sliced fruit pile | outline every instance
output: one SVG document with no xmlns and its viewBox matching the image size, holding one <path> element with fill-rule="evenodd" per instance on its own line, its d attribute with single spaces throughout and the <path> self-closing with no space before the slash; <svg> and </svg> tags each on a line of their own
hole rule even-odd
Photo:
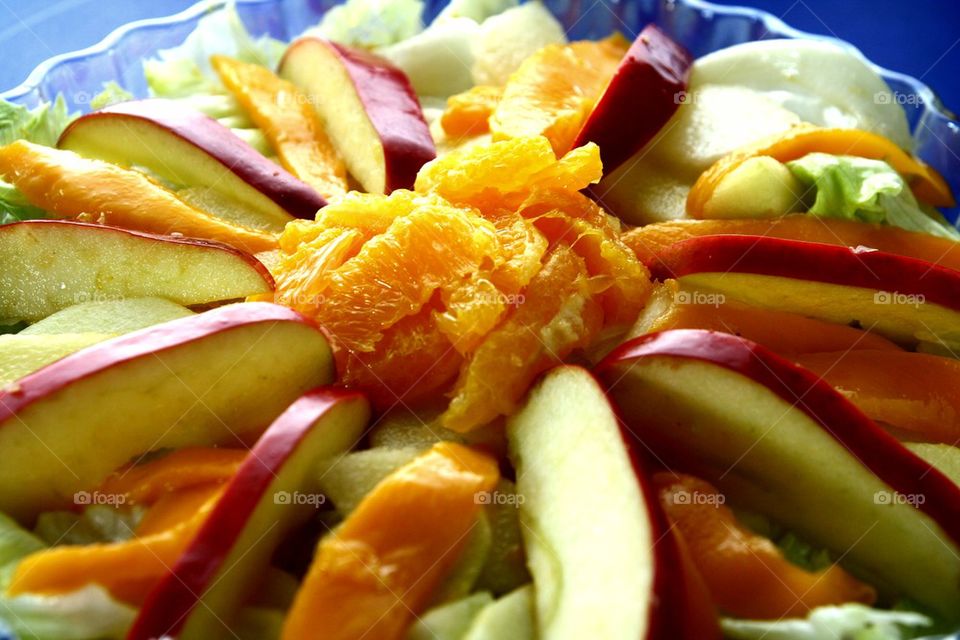
<svg viewBox="0 0 960 640">
<path fill-rule="evenodd" d="M 187 42 L 145 65 L 153 99 L 121 101 L 72 121 L 54 107 L 19 113 L 21 130 L 0 152 L 0 638 L 108 638 L 422 640 L 686 640 L 841 637 L 889 640 L 954 631 L 960 622 L 960 252 L 960 233 L 933 207 L 955 204 L 949 182 L 909 152 L 906 118 L 886 86 L 860 58 L 832 44 L 800 41 L 741 44 L 697 60 L 653 24 L 629 42 L 620 35 L 571 43 L 543 5 L 454 1 L 423 29 L 417 2 L 350 0 L 289 45 L 248 36 L 233 8 L 204 16 Z M 212 57 L 208 45 L 229 33 L 234 47 Z"/>
<path fill-rule="evenodd" d="M 417 403 L 445 392 L 456 379 L 451 403 L 442 421 L 452 429 L 469 430 L 511 412 L 535 375 L 592 342 L 603 328 L 621 326 L 639 313 L 650 290 L 645 270 L 619 239 L 617 222 L 578 191 L 599 179 L 601 167 L 596 145 L 583 146 L 558 159 L 543 136 L 468 147 L 429 164 L 418 175 L 415 192 L 398 191 L 388 196 L 354 195 L 331 204 L 318 214 L 316 221 L 290 224 L 282 237 L 275 300 L 315 318 L 331 335 L 345 383 L 367 390 L 378 408 Z"/>
</svg>

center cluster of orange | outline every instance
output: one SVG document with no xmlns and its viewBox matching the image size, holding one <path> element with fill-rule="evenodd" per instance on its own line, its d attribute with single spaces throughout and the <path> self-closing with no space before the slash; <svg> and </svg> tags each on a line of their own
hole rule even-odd
<svg viewBox="0 0 960 640">
<path fill-rule="evenodd" d="M 650 292 L 648 273 L 619 238 L 619 225 L 580 190 L 599 180 L 602 169 L 595 144 L 575 149 L 558 159 L 545 136 L 533 136 L 459 149 L 423 167 L 413 191 L 397 191 L 388 196 L 351 193 L 322 209 L 315 220 L 290 223 L 280 241 L 282 257 L 277 276 L 276 301 L 305 313 L 330 332 L 343 382 L 366 390 L 381 410 L 401 403 L 411 406 L 447 392 L 452 400 L 442 419 L 447 427 L 467 431 L 512 411 L 537 374 L 591 343 L 605 326 L 628 324 L 638 313 Z"/>
</svg>

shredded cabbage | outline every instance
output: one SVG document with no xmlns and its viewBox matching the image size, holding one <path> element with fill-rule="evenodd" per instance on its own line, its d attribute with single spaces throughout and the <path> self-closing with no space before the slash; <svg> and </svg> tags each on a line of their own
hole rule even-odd
<svg viewBox="0 0 960 640">
<path fill-rule="evenodd" d="M 815 609 L 804 619 L 795 618 L 776 621 L 723 618 L 721 624 L 725 636 L 739 640 L 903 640 L 916 637 L 923 629 L 932 625 L 932 620 L 926 616 L 915 612 L 878 610 L 858 604 L 849 604 L 840 606 L 828 606 Z"/>
<path fill-rule="evenodd" d="M 347 2 L 334 7 L 325 13 L 318 27 L 307 31 L 307 34 L 312 34 L 344 44 L 372 49 L 391 45 L 412 37 L 424 30 L 423 15 L 425 3 L 421 0 L 347 0 Z"/>
</svg>

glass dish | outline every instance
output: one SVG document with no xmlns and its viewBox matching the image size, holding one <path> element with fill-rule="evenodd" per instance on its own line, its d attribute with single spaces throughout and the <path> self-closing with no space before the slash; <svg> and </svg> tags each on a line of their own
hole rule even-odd
<svg viewBox="0 0 960 640">
<path fill-rule="evenodd" d="M 545 0 L 545 4 L 560 18 L 573 38 L 605 36 L 615 29 L 632 34 L 651 21 L 658 25 L 697 56 L 741 42 L 775 38 L 812 38 L 836 41 L 862 55 L 848 43 L 794 29 L 773 15 L 757 9 L 721 6 L 700 0 Z M 205 0 L 178 14 L 168 17 L 134 22 L 118 28 L 101 42 L 86 49 L 53 57 L 38 66 L 23 84 L 0 95 L 4 99 L 31 106 L 62 93 L 71 109 L 87 111 L 91 97 L 100 91 L 103 83 L 113 80 L 137 96 L 146 96 L 147 90 L 140 62 L 162 49 L 180 44 L 205 13 L 220 9 L 227 0 Z M 904 105 L 914 138 L 916 154 L 943 174 L 956 194 L 960 192 L 960 124 L 926 84 L 912 77 L 873 65 L 890 86 L 897 101 Z M 267 34 L 285 40 L 316 24 L 325 11 L 337 3 L 333 0 L 237 0 L 237 9 L 253 35 Z M 441 0 L 427 0 L 427 19 L 431 18 L 445 2 Z M 956 223 L 960 207 L 945 212 Z"/>
</svg>

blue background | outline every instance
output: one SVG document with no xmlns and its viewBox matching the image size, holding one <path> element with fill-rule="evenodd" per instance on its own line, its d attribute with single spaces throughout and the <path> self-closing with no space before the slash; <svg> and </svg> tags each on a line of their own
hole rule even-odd
<svg viewBox="0 0 960 640">
<path fill-rule="evenodd" d="M 842 38 L 855 44 L 871 59 L 882 66 L 908 73 L 925 81 L 939 94 L 948 107 L 960 112 L 960 0 L 755 0 L 753 4 L 780 17 L 790 25 L 803 30 Z M 36 65 L 50 56 L 86 47 L 96 43 L 116 27 L 133 20 L 172 14 L 190 6 L 194 0 L 59 0 L 51 2 L 40 0 L 0 0 L 0 91 L 12 88 L 24 80 Z M 721 4 L 735 5 L 744 4 L 742 0 L 714 0 Z"/>
</svg>

